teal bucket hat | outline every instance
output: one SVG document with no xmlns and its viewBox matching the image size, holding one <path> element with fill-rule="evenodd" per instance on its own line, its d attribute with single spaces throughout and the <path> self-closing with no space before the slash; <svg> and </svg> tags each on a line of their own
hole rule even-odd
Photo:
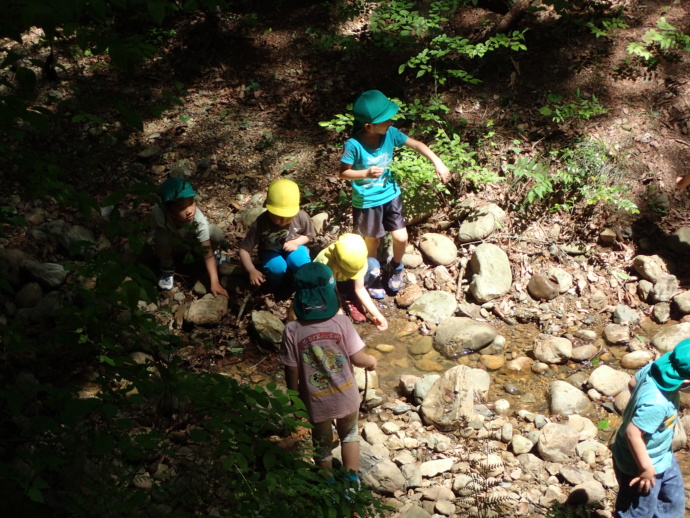
<svg viewBox="0 0 690 518">
<path fill-rule="evenodd" d="M 317 320 L 330 318 L 336 314 L 339 306 L 337 293 L 335 288 L 336 283 L 330 268 L 324 264 L 311 262 L 304 265 L 297 270 L 294 276 L 294 284 L 296 291 L 294 299 L 294 310 L 298 320 Z"/>
<path fill-rule="evenodd" d="M 399 109 L 398 105 L 391 101 L 381 92 L 377 90 L 370 90 L 363 93 L 358 97 L 353 106 L 353 112 L 356 122 L 362 124 L 368 123 L 377 124 L 391 119 L 397 113 Z"/>
<path fill-rule="evenodd" d="M 166 180 L 160 187 L 159 192 L 162 201 L 165 203 L 173 202 L 182 199 L 194 197 L 197 195 L 189 182 L 182 178 L 174 177 Z"/>
<path fill-rule="evenodd" d="M 678 389 L 684 381 L 690 380 L 690 339 L 686 339 L 678 343 L 674 349 L 662 356 L 653 363 L 650 372 L 655 383 L 659 389 L 666 391 L 673 391 Z"/>
</svg>

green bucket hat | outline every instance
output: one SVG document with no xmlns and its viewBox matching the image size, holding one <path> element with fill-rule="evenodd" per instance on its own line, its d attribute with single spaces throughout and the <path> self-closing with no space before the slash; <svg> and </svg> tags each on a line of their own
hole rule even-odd
<svg viewBox="0 0 690 518">
<path fill-rule="evenodd" d="M 166 180 L 161 186 L 159 190 L 159 194 L 163 202 L 166 203 L 173 202 L 182 199 L 194 197 L 197 195 L 189 182 L 182 178 L 174 177 Z"/>
<path fill-rule="evenodd" d="M 313 320 L 328 319 L 335 315 L 338 309 L 338 297 L 335 289 L 336 283 L 331 270 L 326 264 L 310 262 L 299 268 L 294 275 L 294 284 L 296 291 L 294 299 L 294 310 L 298 320 Z"/>
<path fill-rule="evenodd" d="M 398 105 L 391 101 L 381 92 L 377 90 L 370 90 L 363 93 L 358 97 L 353 106 L 353 111 L 356 122 L 361 124 L 368 123 L 375 124 L 389 120 L 397 113 L 399 109 Z"/>
<path fill-rule="evenodd" d="M 673 391 L 678 389 L 684 381 L 690 380 L 690 339 L 686 339 L 677 344 L 675 348 L 658 359 L 653 363 L 650 372 L 654 381 L 659 389 L 666 391 Z"/>
</svg>

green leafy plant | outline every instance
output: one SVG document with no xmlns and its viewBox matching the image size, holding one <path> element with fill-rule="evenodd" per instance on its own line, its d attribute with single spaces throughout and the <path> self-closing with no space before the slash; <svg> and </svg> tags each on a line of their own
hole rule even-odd
<svg viewBox="0 0 690 518">
<path fill-rule="evenodd" d="M 598 38 L 611 36 L 616 30 L 628 28 L 628 26 L 621 18 L 615 17 L 601 20 L 600 19 L 601 27 L 592 22 L 587 23 L 587 26 L 594 35 Z"/>
<path fill-rule="evenodd" d="M 628 53 L 639 56 L 648 61 L 654 59 L 659 51 L 664 51 L 676 49 L 681 49 L 690 52 L 690 36 L 683 33 L 673 26 L 663 17 L 657 23 L 657 29 L 650 29 L 642 36 L 642 42 L 630 42 L 626 48 Z"/>
<path fill-rule="evenodd" d="M 554 93 L 548 93 L 547 99 L 551 106 L 543 106 L 539 111 L 543 115 L 552 117 L 553 121 L 562 123 L 572 119 L 588 120 L 597 115 L 606 113 L 608 110 L 601 105 L 596 96 L 592 95 L 590 99 L 584 98 L 578 88 L 575 94 L 575 102 L 565 103 L 562 95 Z"/>
</svg>

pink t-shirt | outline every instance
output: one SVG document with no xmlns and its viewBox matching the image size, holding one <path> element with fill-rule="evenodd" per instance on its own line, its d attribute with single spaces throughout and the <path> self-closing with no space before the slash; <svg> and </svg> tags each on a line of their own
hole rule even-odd
<svg viewBox="0 0 690 518">
<path fill-rule="evenodd" d="M 279 359 L 284 366 L 299 367 L 299 394 L 306 406 L 312 422 L 319 423 L 344 417 L 356 411 L 360 404 L 359 392 L 355 381 L 350 357 L 363 348 L 364 344 L 346 315 L 336 315 L 330 319 L 319 321 L 293 321 L 286 325 L 283 338 L 283 350 Z"/>
</svg>

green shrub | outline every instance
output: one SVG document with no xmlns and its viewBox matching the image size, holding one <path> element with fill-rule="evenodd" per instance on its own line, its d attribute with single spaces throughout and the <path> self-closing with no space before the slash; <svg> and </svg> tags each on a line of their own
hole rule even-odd
<svg viewBox="0 0 690 518">
<path fill-rule="evenodd" d="M 575 94 L 575 102 L 567 103 L 563 102 L 564 97 L 559 94 L 553 93 L 548 94 L 547 99 L 551 106 L 545 106 L 540 109 L 540 114 L 552 117 L 553 121 L 562 123 L 574 119 L 588 120 L 597 115 L 606 113 L 607 109 L 602 106 L 596 96 L 592 95 L 590 99 L 583 98 L 578 87 Z"/>
<path fill-rule="evenodd" d="M 629 43 L 626 49 L 628 53 L 639 56 L 648 61 L 653 59 L 658 52 L 676 49 L 681 49 L 690 52 L 690 36 L 685 34 L 674 27 L 662 16 L 657 23 L 658 31 L 654 29 L 650 29 L 642 36 L 642 42 L 633 42 Z"/>
</svg>

